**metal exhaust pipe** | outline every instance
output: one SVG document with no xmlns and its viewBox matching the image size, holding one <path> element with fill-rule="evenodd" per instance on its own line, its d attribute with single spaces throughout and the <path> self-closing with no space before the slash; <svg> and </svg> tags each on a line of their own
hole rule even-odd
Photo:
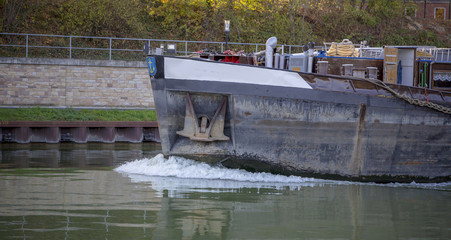
<svg viewBox="0 0 451 240">
<path fill-rule="evenodd" d="M 274 50 L 277 44 L 277 39 L 276 37 L 272 37 L 268 39 L 266 43 L 265 63 L 265 67 L 272 68 L 273 66 L 273 56 Z"/>
</svg>

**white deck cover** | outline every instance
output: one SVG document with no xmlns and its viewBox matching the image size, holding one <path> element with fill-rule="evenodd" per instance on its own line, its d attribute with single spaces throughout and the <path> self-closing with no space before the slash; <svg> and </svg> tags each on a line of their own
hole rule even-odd
<svg viewBox="0 0 451 240">
<path fill-rule="evenodd" d="M 164 66 L 165 78 L 170 79 L 213 81 L 223 82 L 255 84 L 260 85 L 279 86 L 312 89 L 310 85 L 297 73 L 273 69 L 269 69 L 236 64 L 223 64 L 215 62 L 181 58 L 164 58 Z"/>
</svg>

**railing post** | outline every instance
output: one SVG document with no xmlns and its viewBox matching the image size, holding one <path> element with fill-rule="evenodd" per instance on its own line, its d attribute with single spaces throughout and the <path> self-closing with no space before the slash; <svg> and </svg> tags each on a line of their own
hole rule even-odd
<svg viewBox="0 0 451 240">
<path fill-rule="evenodd" d="M 109 60 L 111 60 L 112 56 L 111 58 L 112 48 L 112 38 L 109 38 Z"/>
<path fill-rule="evenodd" d="M 257 44 L 255 45 L 256 49 L 255 51 L 257 54 L 258 50 L 258 45 Z"/>
<path fill-rule="evenodd" d="M 144 53 L 146 54 L 146 56 L 151 53 L 152 53 L 152 51 L 150 43 L 150 39 L 147 40 L 148 46 L 148 52 Z"/>
<path fill-rule="evenodd" d="M 26 58 L 28 58 L 28 44 L 29 38 L 27 33 L 26 38 Z"/>
<path fill-rule="evenodd" d="M 69 45 L 70 53 L 69 58 L 72 59 L 72 36 L 70 36 L 70 47 Z"/>
<path fill-rule="evenodd" d="M 221 53 L 225 52 L 223 50 L 223 43 L 221 43 Z"/>
<path fill-rule="evenodd" d="M 291 54 L 291 44 L 289 47 L 289 54 Z"/>
<path fill-rule="evenodd" d="M 187 56 L 187 41 L 185 41 L 185 56 Z"/>
</svg>

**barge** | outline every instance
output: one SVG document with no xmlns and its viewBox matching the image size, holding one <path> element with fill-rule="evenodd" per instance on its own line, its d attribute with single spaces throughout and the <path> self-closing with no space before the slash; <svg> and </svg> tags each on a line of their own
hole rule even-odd
<svg viewBox="0 0 451 240">
<path fill-rule="evenodd" d="M 202 59 L 155 55 L 147 58 L 158 120 L 162 150 L 165 155 L 175 155 L 212 163 L 219 163 L 227 167 L 309 177 L 378 182 L 438 182 L 451 180 L 451 92 L 388 83 L 358 77 L 296 72 L 288 70 L 213 61 Z"/>
</svg>

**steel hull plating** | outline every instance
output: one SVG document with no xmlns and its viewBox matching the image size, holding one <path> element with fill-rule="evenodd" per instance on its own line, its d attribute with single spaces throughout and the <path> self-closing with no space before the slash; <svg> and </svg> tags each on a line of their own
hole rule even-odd
<svg viewBox="0 0 451 240">
<path fill-rule="evenodd" d="M 400 182 L 419 181 L 450 181 L 451 139 L 451 119 L 449 115 L 425 108 L 414 106 L 396 98 L 281 86 L 270 86 L 245 83 L 236 83 L 202 80 L 162 78 L 162 76 L 151 79 L 157 112 L 162 149 L 165 155 L 177 155 L 212 162 L 221 162 L 224 166 L 244 168 L 250 170 L 299 175 L 352 180 L 385 182 L 396 181 Z M 175 133 L 184 127 L 186 92 L 190 93 L 194 109 L 198 114 L 213 115 L 224 96 L 228 96 L 224 133 L 231 140 L 210 142 L 193 141 Z"/>
</svg>

